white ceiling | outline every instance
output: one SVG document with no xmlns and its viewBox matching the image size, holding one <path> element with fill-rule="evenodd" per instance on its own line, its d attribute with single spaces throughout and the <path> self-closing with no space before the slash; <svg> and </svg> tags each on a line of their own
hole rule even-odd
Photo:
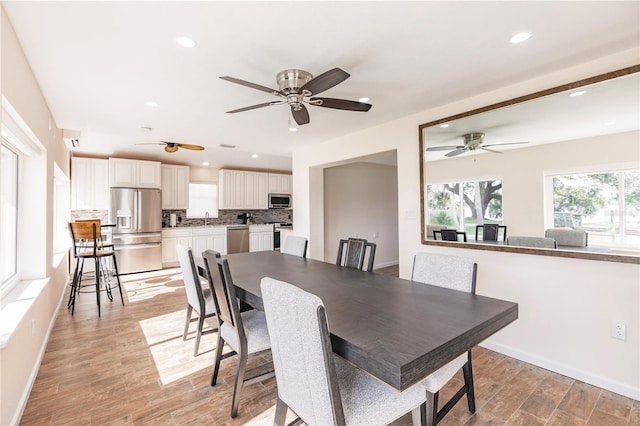
<svg viewBox="0 0 640 426">
<path fill-rule="evenodd" d="M 317 143 L 417 112 L 620 51 L 636 47 L 640 38 L 640 2 L 416 2 L 106 2 L 34 2 L 2 1 L 59 128 L 81 130 L 81 146 L 73 151 L 81 154 L 127 156 L 196 165 L 208 160 L 212 167 L 233 166 L 290 170 L 291 156 L 296 147 Z M 310 106 L 311 123 L 294 133 L 288 131 L 289 109 L 284 104 L 233 114 L 224 111 L 279 99 L 271 95 L 218 79 L 227 75 L 276 89 L 275 74 L 286 68 L 300 68 L 317 75 L 337 66 L 352 74 L 350 78 L 322 95 L 355 100 L 362 96 L 370 97 L 373 108 L 367 113 L 342 111 Z M 140 146 L 135 143 L 163 140 L 205 145 L 203 153 L 184 150 L 169 155 L 159 146 Z M 527 30 L 534 34 L 526 43 L 514 45 L 507 42 L 512 35 Z M 198 42 L 194 49 L 181 48 L 174 39 L 185 34 Z M 218 148 L 220 143 L 238 145 L 235 150 Z M 147 100 L 157 101 L 157 109 L 144 106 Z M 141 130 L 140 125 L 153 128 L 152 132 Z M 249 157 L 253 152 L 261 155 L 256 160 Z"/>
</svg>

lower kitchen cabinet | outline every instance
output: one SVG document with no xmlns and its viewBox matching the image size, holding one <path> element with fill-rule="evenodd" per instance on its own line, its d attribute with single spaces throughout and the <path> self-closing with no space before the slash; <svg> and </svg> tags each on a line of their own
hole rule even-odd
<svg viewBox="0 0 640 426">
<path fill-rule="evenodd" d="M 272 251 L 274 248 L 274 232 L 273 225 L 250 225 L 249 230 L 249 235 L 250 239 L 249 243 L 249 252 L 266 251 Z"/>
<path fill-rule="evenodd" d="M 179 263 L 176 251 L 177 244 L 185 245 L 192 248 L 194 257 L 202 257 L 202 252 L 209 249 L 217 251 L 223 255 L 227 254 L 226 226 L 217 226 L 213 227 L 183 228 L 162 229 L 162 262 L 164 268 L 171 267 L 178 267 Z"/>
</svg>

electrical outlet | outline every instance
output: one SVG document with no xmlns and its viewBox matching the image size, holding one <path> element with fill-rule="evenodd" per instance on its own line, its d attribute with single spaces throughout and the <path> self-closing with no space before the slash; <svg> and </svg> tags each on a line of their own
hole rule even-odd
<svg viewBox="0 0 640 426">
<path fill-rule="evenodd" d="M 622 340 L 626 340 L 626 324 L 621 322 L 617 322 L 613 321 L 611 325 L 611 336 L 614 338 Z"/>
</svg>

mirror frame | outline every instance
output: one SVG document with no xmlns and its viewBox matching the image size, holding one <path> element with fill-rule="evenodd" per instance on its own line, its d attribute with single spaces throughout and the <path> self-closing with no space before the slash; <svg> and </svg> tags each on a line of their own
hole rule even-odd
<svg viewBox="0 0 640 426">
<path fill-rule="evenodd" d="M 636 264 L 640 264 L 640 256 L 574 251 L 566 250 L 530 248 L 513 246 L 483 244 L 475 242 L 456 242 L 436 240 L 427 240 L 425 233 L 425 194 L 424 175 L 425 171 L 423 129 L 458 119 L 532 100 L 546 96 L 588 85 L 640 72 L 640 64 L 554 87 L 479 108 L 419 125 L 420 193 L 421 231 L 421 244 L 438 246 L 493 251 L 519 253 L 592 260 Z"/>
</svg>

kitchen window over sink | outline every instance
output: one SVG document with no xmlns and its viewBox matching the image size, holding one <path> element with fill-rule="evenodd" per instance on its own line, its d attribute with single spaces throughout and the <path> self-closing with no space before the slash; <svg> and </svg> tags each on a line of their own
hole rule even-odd
<svg viewBox="0 0 640 426">
<path fill-rule="evenodd" d="M 217 188 L 217 184 L 205 183 L 189 183 L 189 207 L 187 210 L 187 218 L 204 218 L 207 212 L 208 212 L 210 218 L 218 218 Z"/>
</svg>

